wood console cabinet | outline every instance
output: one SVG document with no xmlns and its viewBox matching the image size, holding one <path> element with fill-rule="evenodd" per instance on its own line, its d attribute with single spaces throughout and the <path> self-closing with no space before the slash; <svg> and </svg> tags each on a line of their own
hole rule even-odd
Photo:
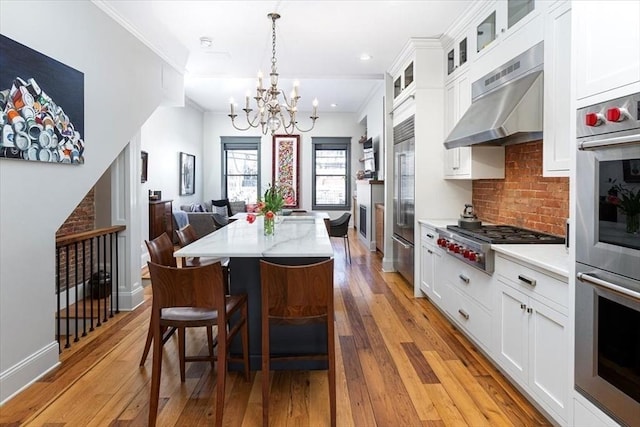
<svg viewBox="0 0 640 427">
<path fill-rule="evenodd" d="M 173 231 L 172 208 L 172 200 L 163 200 L 159 201 L 149 201 L 149 241 L 159 236 L 163 233 L 166 232 L 173 241 Z"/>
</svg>

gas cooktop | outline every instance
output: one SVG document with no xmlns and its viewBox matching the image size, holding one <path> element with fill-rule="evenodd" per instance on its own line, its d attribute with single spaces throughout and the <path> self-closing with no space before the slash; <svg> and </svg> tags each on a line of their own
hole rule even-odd
<svg viewBox="0 0 640 427">
<path fill-rule="evenodd" d="M 446 229 L 458 234 L 493 244 L 564 244 L 565 238 L 526 229 L 507 225 L 484 225 L 476 229 L 467 229 L 452 225 L 448 225 Z"/>
</svg>

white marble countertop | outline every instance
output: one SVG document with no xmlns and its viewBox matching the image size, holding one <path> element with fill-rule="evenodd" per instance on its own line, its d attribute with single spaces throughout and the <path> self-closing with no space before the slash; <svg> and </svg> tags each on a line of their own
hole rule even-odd
<svg viewBox="0 0 640 427">
<path fill-rule="evenodd" d="M 569 256 L 563 244 L 491 244 L 493 250 L 510 256 L 559 275 L 566 278 L 569 278 Z"/>
<path fill-rule="evenodd" d="M 175 252 L 174 257 L 320 257 L 333 257 L 333 249 L 322 216 L 290 216 L 284 217 L 281 223 L 276 224 L 276 231 L 274 236 L 263 236 L 263 216 L 257 216 L 255 222 L 251 224 L 244 219 L 239 219 L 220 229 Z"/>
<path fill-rule="evenodd" d="M 457 218 L 449 218 L 447 219 L 420 219 L 417 221 L 421 224 L 422 224 L 436 228 L 444 228 L 448 225 L 457 225 Z"/>
</svg>

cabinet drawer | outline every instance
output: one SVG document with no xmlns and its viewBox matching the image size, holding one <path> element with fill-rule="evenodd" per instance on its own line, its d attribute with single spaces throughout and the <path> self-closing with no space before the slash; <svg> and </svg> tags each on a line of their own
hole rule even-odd
<svg viewBox="0 0 640 427">
<path fill-rule="evenodd" d="M 437 246 L 437 242 L 438 234 L 435 230 L 435 229 L 422 225 L 421 228 L 421 239 L 422 243 L 430 244 L 430 245 L 438 247 Z"/>
<path fill-rule="evenodd" d="M 445 255 L 445 270 L 443 279 L 455 287 L 458 291 L 462 292 L 476 300 L 486 308 L 490 310 L 492 306 L 492 284 L 493 280 L 491 276 L 480 271 L 454 258 L 449 255 Z"/>
<path fill-rule="evenodd" d="M 446 286 L 446 309 L 455 322 L 459 325 L 475 338 L 476 342 L 481 345 L 486 349 L 490 348 L 491 338 L 491 315 L 476 302 L 460 292 L 454 287 L 450 286 Z"/>
<path fill-rule="evenodd" d="M 568 305 L 569 294 L 568 289 L 568 284 L 530 267 L 498 255 L 496 257 L 495 270 L 496 274 L 500 279 L 533 297 L 537 298 L 541 297 L 547 299 L 550 303 L 558 305 L 566 309 Z"/>
</svg>

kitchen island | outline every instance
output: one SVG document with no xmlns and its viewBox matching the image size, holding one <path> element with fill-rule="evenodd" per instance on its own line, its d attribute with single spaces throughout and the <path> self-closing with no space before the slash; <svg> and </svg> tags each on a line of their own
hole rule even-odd
<svg viewBox="0 0 640 427">
<path fill-rule="evenodd" d="M 258 371 L 261 367 L 261 318 L 260 260 L 264 259 L 274 263 L 290 265 L 301 265 L 315 263 L 333 257 L 333 250 L 322 215 L 284 217 L 276 226 L 275 236 L 263 236 L 263 216 L 258 216 L 252 225 L 244 219 L 239 219 L 220 229 L 175 252 L 174 257 L 229 257 L 230 294 L 248 293 L 249 356 L 251 369 Z M 306 353 L 326 352 L 326 328 L 319 324 L 293 327 L 281 325 L 271 327 L 271 354 Z M 326 369 L 326 362 L 314 361 L 298 361 L 292 362 L 272 363 L 272 369 Z M 237 336 L 231 346 L 231 352 L 235 355 L 241 354 L 240 340 Z"/>
</svg>

